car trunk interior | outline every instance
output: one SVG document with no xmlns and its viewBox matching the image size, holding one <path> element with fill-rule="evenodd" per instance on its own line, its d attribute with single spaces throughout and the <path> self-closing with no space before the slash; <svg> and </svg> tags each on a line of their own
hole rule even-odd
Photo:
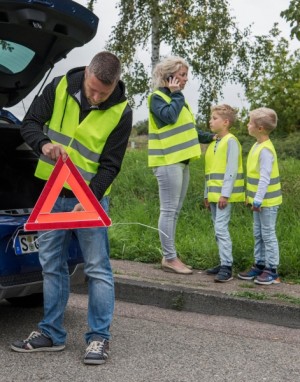
<svg viewBox="0 0 300 382">
<path fill-rule="evenodd" d="M 9 124 L 0 122 L 0 159 L 1 163 L 0 172 L 0 211 L 15 214 L 22 213 L 22 211 L 13 211 L 16 210 L 29 209 L 34 207 L 35 203 L 39 196 L 45 183 L 35 177 L 34 173 L 38 157 L 24 142 L 20 134 L 20 127 L 13 124 Z"/>
</svg>

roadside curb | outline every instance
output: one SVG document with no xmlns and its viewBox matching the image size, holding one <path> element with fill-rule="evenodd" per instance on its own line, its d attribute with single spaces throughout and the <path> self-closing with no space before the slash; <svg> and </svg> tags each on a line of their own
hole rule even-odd
<svg viewBox="0 0 300 382">
<path fill-rule="evenodd" d="M 276 325 L 284 326 L 294 328 L 300 328 L 300 308 L 296 306 L 287 305 L 283 303 L 275 303 L 268 301 L 260 301 L 236 297 L 232 297 L 223 293 L 219 293 L 214 291 L 205 291 L 192 288 L 167 284 L 151 283 L 153 282 L 126 279 L 115 276 L 115 294 L 117 300 L 144 305 L 150 305 L 162 308 L 212 315 L 222 315 L 258 321 Z"/>
</svg>

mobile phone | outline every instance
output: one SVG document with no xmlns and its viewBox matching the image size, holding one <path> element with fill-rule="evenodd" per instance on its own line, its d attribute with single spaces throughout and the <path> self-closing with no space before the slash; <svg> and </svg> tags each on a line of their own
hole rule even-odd
<svg viewBox="0 0 300 382">
<path fill-rule="evenodd" d="M 173 78 L 173 76 L 171 74 L 167 79 L 168 82 L 172 80 Z"/>
</svg>

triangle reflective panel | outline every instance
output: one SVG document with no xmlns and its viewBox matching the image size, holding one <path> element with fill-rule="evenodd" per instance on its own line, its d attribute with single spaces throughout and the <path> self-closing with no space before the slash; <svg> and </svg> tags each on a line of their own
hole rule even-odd
<svg viewBox="0 0 300 382">
<path fill-rule="evenodd" d="M 69 158 L 64 162 L 60 156 L 50 176 L 27 221 L 24 225 L 24 231 L 63 229 L 87 228 L 94 227 L 107 227 L 111 225 L 111 221 L 95 196 L 82 177 L 80 173 Z M 83 207 L 84 211 L 68 212 L 51 212 L 54 205 L 65 183 L 67 183 Z"/>
</svg>

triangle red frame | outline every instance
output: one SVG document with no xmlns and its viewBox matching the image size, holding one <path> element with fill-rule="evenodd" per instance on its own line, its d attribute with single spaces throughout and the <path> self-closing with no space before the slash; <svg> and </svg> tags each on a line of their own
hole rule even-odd
<svg viewBox="0 0 300 382">
<path fill-rule="evenodd" d="M 107 227 L 111 225 L 111 221 L 95 196 L 84 180 L 80 173 L 69 157 L 64 162 L 60 156 L 56 164 L 37 201 L 27 221 L 24 225 L 24 231 L 63 229 L 87 228 L 96 227 Z M 51 212 L 52 209 L 65 183 L 67 183 L 83 207 L 84 211 L 68 212 Z"/>
</svg>

